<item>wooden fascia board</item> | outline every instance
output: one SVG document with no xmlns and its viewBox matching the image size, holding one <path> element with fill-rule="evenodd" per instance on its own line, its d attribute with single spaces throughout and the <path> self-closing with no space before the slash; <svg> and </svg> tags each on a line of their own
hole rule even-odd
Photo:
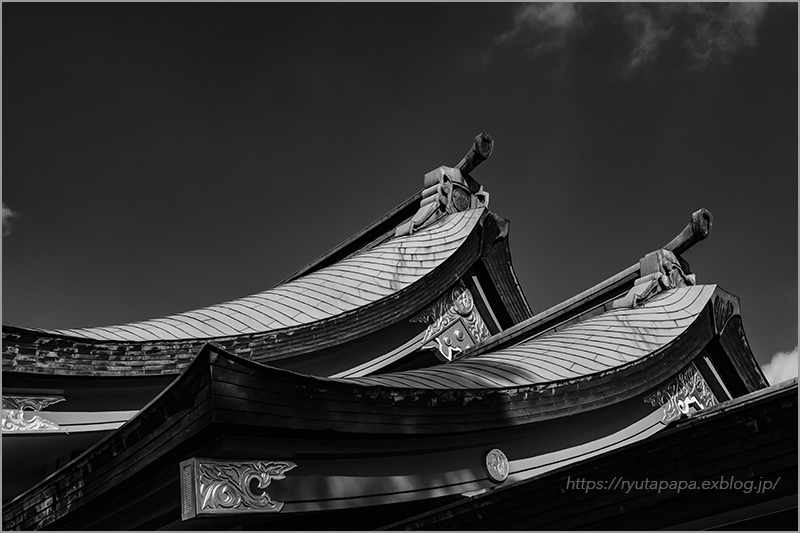
<svg viewBox="0 0 800 533">
<path fill-rule="evenodd" d="M 764 443 L 771 443 L 780 438 L 793 439 L 796 450 L 797 418 L 793 414 L 797 409 L 797 379 L 716 406 L 677 423 L 649 438 L 579 462 L 463 500 L 456 502 L 405 520 L 384 526 L 380 530 L 470 529 L 476 530 L 490 527 L 485 518 L 497 516 L 500 511 L 491 508 L 512 501 L 536 502 L 536 506 L 511 504 L 515 512 L 524 509 L 528 514 L 528 528 L 555 530 L 570 528 L 609 529 L 656 529 L 670 527 L 671 516 L 651 507 L 649 511 L 654 518 L 664 521 L 660 524 L 601 525 L 596 523 L 602 514 L 595 511 L 599 505 L 614 508 L 619 517 L 619 509 L 625 499 L 642 498 L 642 491 L 608 490 L 587 491 L 575 489 L 565 496 L 568 480 L 612 481 L 616 478 L 631 481 L 657 479 L 654 467 L 689 453 L 699 456 L 698 462 L 713 463 L 740 449 L 734 446 L 728 452 L 708 444 L 716 442 L 723 448 L 732 439 L 760 439 Z M 767 438 L 752 430 L 753 422 L 767 421 L 768 429 L 775 437 Z M 686 491 L 691 504 L 688 508 L 707 513 L 711 511 L 694 500 L 698 492 Z M 784 479 L 783 489 L 796 498 L 796 484 L 792 488 L 790 479 Z M 677 476 L 674 468 L 669 468 L 670 479 L 700 479 L 696 477 Z M 751 457 L 741 452 L 738 456 L 744 466 Z M 507 524 L 495 526 L 499 529 L 517 529 Z M 563 518 L 556 517 L 555 509 L 563 509 Z M 666 494 L 661 494 L 653 503 L 666 500 Z M 685 450 L 684 454 L 666 452 L 666 450 Z M 628 511 L 642 509 L 642 505 L 633 505 Z M 780 421 L 775 421 L 775 414 L 782 417 Z"/>
<path fill-rule="evenodd" d="M 274 428 L 317 430 L 332 429 L 345 433 L 402 434 L 429 434 L 477 431 L 530 423 L 599 408 L 619 402 L 663 384 L 693 360 L 714 336 L 712 312 L 707 305 L 692 325 L 671 343 L 650 355 L 608 371 L 563 381 L 504 389 L 461 389 L 455 390 L 405 389 L 349 383 L 345 380 L 322 379 L 270 368 L 253 367 L 240 377 L 219 375 L 221 380 L 229 384 L 219 386 L 229 391 L 236 390 L 236 385 L 253 391 L 254 397 L 247 400 L 228 397 L 226 408 L 245 412 L 258 410 L 259 403 L 269 407 L 269 413 L 258 414 L 259 424 L 268 422 Z M 248 367 L 254 363 L 242 360 Z"/>
<path fill-rule="evenodd" d="M 324 409 L 326 402 L 342 401 L 355 413 L 368 415 L 382 404 L 396 415 L 408 408 L 412 416 L 420 409 L 429 416 L 440 416 L 440 411 L 427 409 L 426 404 L 432 400 L 451 410 L 460 403 L 465 407 L 459 408 L 460 416 L 470 414 L 472 421 L 456 424 L 466 431 L 476 424 L 483 428 L 494 415 L 478 416 L 481 412 L 513 414 L 514 423 L 550 418 L 579 410 L 591 409 L 622 400 L 666 380 L 683 367 L 701 350 L 714 334 L 712 311 L 708 305 L 687 331 L 662 349 L 636 361 L 604 372 L 565 381 L 503 389 L 459 390 L 399 389 L 351 384 L 344 380 L 326 380 L 284 370 L 272 369 L 236 356 L 229 356 L 243 366 L 251 366 L 253 375 L 262 381 L 257 387 L 266 390 L 274 388 L 270 383 L 291 381 L 291 387 L 299 386 L 305 390 L 299 397 L 316 397 L 322 404 L 308 407 Z M 475 398 L 476 392 L 487 398 L 487 403 L 495 403 L 495 408 L 487 407 L 481 400 L 470 400 L 472 408 L 467 404 L 466 397 Z M 626 384 L 624 394 L 615 389 L 615 381 L 624 380 Z M 429 426 L 404 431 L 428 433 L 436 429 Z M 514 400 L 530 392 L 532 398 L 529 402 Z M 538 397 L 540 392 L 547 389 L 547 397 Z M 407 399 L 404 404 L 395 400 L 401 396 Z M 347 426 L 346 420 L 341 420 L 339 426 Z M 286 392 L 279 389 L 273 392 L 281 394 Z M 353 400 L 360 395 L 361 401 Z M 352 430 L 360 431 L 355 425 Z"/>
<path fill-rule="evenodd" d="M 57 520 L 102 492 L 107 491 L 146 466 L 148 459 L 147 454 L 139 458 L 137 464 L 125 466 L 125 456 L 135 457 L 147 448 L 153 456 L 163 456 L 165 443 L 153 442 L 155 431 L 182 417 L 176 411 L 176 398 L 193 396 L 191 384 L 204 375 L 209 378 L 211 421 L 228 425 L 248 424 L 247 415 L 234 420 L 215 414 L 215 409 L 237 406 L 236 387 L 225 387 L 226 379 L 237 366 L 244 369 L 240 374 L 253 381 L 254 388 L 273 395 L 273 404 L 269 405 L 270 427 L 277 431 L 332 430 L 344 433 L 388 434 L 386 424 L 367 420 L 383 410 L 387 419 L 419 418 L 430 420 L 451 418 L 450 422 L 427 427 L 404 424 L 401 434 L 422 435 L 494 429 L 539 421 L 598 408 L 621 401 L 642 393 L 668 380 L 698 354 L 714 333 L 710 303 L 692 324 L 676 341 L 640 360 L 607 372 L 546 386 L 553 391 L 545 405 L 541 397 L 524 398 L 526 392 L 537 387 L 477 391 L 491 400 L 483 403 L 474 390 L 454 391 L 404 390 L 352 384 L 345 381 L 312 377 L 290 371 L 266 367 L 209 345 L 205 346 L 186 371 L 127 424 L 29 491 L 8 504 L 4 511 L 4 524 L 8 526 L 35 527 L 36 519 L 43 511 L 30 512 L 49 498 L 68 498 L 77 482 L 97 485 L 93 497 L 83 493 L 67 507 L 58 508 L 47 517 Z M 416 397 L 416 405 L 406 406 L 396 400 L 398 395 Z M 191 433 L 183 432 L 170 446 L 174 448 L 199 430 L 195 427 Z M 346 416 L 338 417 L 330 412 L 331 407 L 352 408 Z M 500 420 L 498 413 L 509 412 L 509 407 L 519 415 L 512 419 Z M 307 416 L 324 413 L 323 417 L 303 422 L 301 411 Z M 137 452 L 129 453 L 127 442 L 133 438 Z M 278 399 L 284 399 L 285 412 L 281 412 Z M 462 412 L 453 419 L 447 415 L 455 410 Z M 299 399 L 307 402 L 305 409 L 297 406 Z M 21 513 L 30 515 L 19 521 L 14 518 Z M 114 459 L 124 451 L 123 459 Z M 222 398 L 234 398 L 228 403 Z M 570 403 L 569 396 L 578 400 Z"/>
<path fill-rule="evenodd" d="M 115 487 L 147 465 L 149 455 L 161 456 L 164 449 L 157 451 L 157 443 L 161 441 L 170 447 L 174 447 L 210 422 L 211 402 L 210 387 L 211 377 L 208 371 L 214 350 L 204 348 L 189 367 L 172 383 L 124 425 L 30 489 L 3 505 L 3 529 L 39 529 L 60 520 Z M 178 431 L 180 423 L 196 427 L 192 432 Z M 207 395 L 200 394 L 204 389 L 209 391 Z"/>
<path fill-rule="evenodd" d="M 747 388 L 751 392 L 767 387 L 769 383 L 754 355 L 747 340 L 740 315 L 734 315 L 725 325 L 720 334 L 720 344 L 732 362 L 735 369 Z"/>
<path fill-rule="evenodd" d="M 522 290 L 512 264 L 508 233 L 501 238 L 499 238 L 482 258 L 483 265 L 508 315 L 515 325 L 520 323 L 530 318 L 532 314 L 529 304 Z"/>
</svg>

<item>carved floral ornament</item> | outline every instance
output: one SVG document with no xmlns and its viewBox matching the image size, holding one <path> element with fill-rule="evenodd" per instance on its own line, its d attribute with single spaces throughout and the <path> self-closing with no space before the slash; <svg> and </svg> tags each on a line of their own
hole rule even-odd
<svg viewBox="0 0 800 533">
<path fill-rule="evenodd" d="M 199 515 L 208 515 L 280 512 L 285 503 L 272 500 L 266 490 L 272 482 L 285 479 L 286 473 L 297 466 L 293 461 L 224 461 L 193 458 L 181 463 L 182 519 L 186 520 Z"/>
<path fill-rule="evenodd" d="M 689 416 L 695 412 L 703 410 L 718 404 L 717 400 L 707 383 L 695 366 L 691 364 L 688 368 L 681 372 L 677 378 L 667 386 L 647 396 L 644 400 L 654 406 L 663 408 L 662 424 L 667 424 L 683 416 Z"/>
<path fill-rule="evenodd" d="M 65 401 L 63 397 L 57 396 L 39 397 L 15 396 L 4 396 L 2 398 L 2 408 L 5 409 L 40 411 L 53 404 Z"/>
<path fill-rule="evenodd" d="M 422 343 L 422 348 L 432 350 L 436 353 L 438 358 L 444 362 L 450 362 L 458 358 L 459 354 L 490 336 L 489 330 L 475 307 L 472 294 L 460 280 L 454 287 L 430 307 L 410 321 L 428 324 Z"/>
<path fill-rule="evenodd" d="M 2 396 L 2 420 L 0 424 L 3 432 L 24 432 L 57 431 L 61 430 L 59 425 L 36 413 L 51 405 L 66 400 L 62 397 L 35 397 L 13 396 Z"/>
<path fill-rule="evenodd" d="M 2 432 L 17 432 L 40 431 L 57 431 L 61 429 L 59 425 L 29 411 L 6 409 L 2 409 Z"/>
</svg>

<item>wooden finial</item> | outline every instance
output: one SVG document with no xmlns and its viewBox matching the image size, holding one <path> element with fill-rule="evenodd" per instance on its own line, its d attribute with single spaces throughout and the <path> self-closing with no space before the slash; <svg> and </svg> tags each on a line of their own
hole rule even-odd
<svg viewBox="0 0 800 533">
<path fill-rule="evenodd" d="M 679 235 L 678 235 L 663 248 L 671 251 L 676 255 L 680 255 L 698 242 L 706 238 L 710 233 L 712 226 L 713 218 L 710 212 L 704 208 L 693 213 L 691 220 Z"/>
<path fill-rule="evenodd" d="M 490 155 L 492 151 L 494 142 L 491 136 L 484 133 L 480 133 L 475 137 L 473 145 L 465 156 L 455 167 L 460 170 L 462 174 L 467 175 L 482 162 L 486 160 Z"/>
</svg>

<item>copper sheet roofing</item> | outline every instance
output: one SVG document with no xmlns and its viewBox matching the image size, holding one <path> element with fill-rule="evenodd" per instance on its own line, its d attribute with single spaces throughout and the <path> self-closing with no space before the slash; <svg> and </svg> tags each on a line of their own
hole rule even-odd
<svg viewBox="0 0 800 533">
<path fill-rule="evenodd" d="M 680 288 L 661 293 L 636 309 L 616 309 L 556 331 L 532 338 L 510 347 L 445 365 L 368 377 L 350 378 L 349 381 L 367 385 L 379 385 L 391 387 L 445 389 L 506 388 L 574 378 L 608 370 L 642 358 L 672 343 L 695 321 L 716 290 L 716 284 Z"/>
<path fill-rule="evenodd" d="M 207 338 L 262 332 L 305 324 L 335 316 L 389 296 L 422 278 L 454 253 L 468 236 L 484 212 L 484 207 L 450 215 L 414 234 L 390 239 L 384 243 L 294 280 L 254 295 L 180 314 L 121 325 L 74 329 L 36 330 L 48 333 L 81 338 L 114 341 L 144 341 Z"/>
</svg>

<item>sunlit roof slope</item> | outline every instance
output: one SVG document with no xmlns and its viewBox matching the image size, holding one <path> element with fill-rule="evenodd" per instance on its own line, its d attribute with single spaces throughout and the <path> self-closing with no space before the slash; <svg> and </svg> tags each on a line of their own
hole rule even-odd
<svg viewBox="0 0 800 533">
<path fill-rule="evenodd" d="M 196 310 L 145 321 L 113 326 L 72 329 L 36 330 L 42 332 L 73 337 L 110 341 L 155 341 L 218 337 L 261 332 L 301 325 L 332 317 L 371 303 L 391 295 L 415 282 L 437 267 L 457 250 L 474 228 L 485 209 L 477 208 L 450 215 L 416 233 L 391 239 L 384 243 L 294 280 L 254 295 Z"/>
<path fill-rule="evenodd" d="M 715 284 L 679 288 L 659 294 L 640 307 L 615 309 L 557 331 L 527 340 L 513 346 L 451 363 L 430 368 L 351 379 L 359 384 L 395 387 L 447 389 L 503 388 L 522 386 L 575 378 L 604 371 L 630 363 L 655 352 L 674 342 L 698 317 L 717 289 Z"/>
</svg>

